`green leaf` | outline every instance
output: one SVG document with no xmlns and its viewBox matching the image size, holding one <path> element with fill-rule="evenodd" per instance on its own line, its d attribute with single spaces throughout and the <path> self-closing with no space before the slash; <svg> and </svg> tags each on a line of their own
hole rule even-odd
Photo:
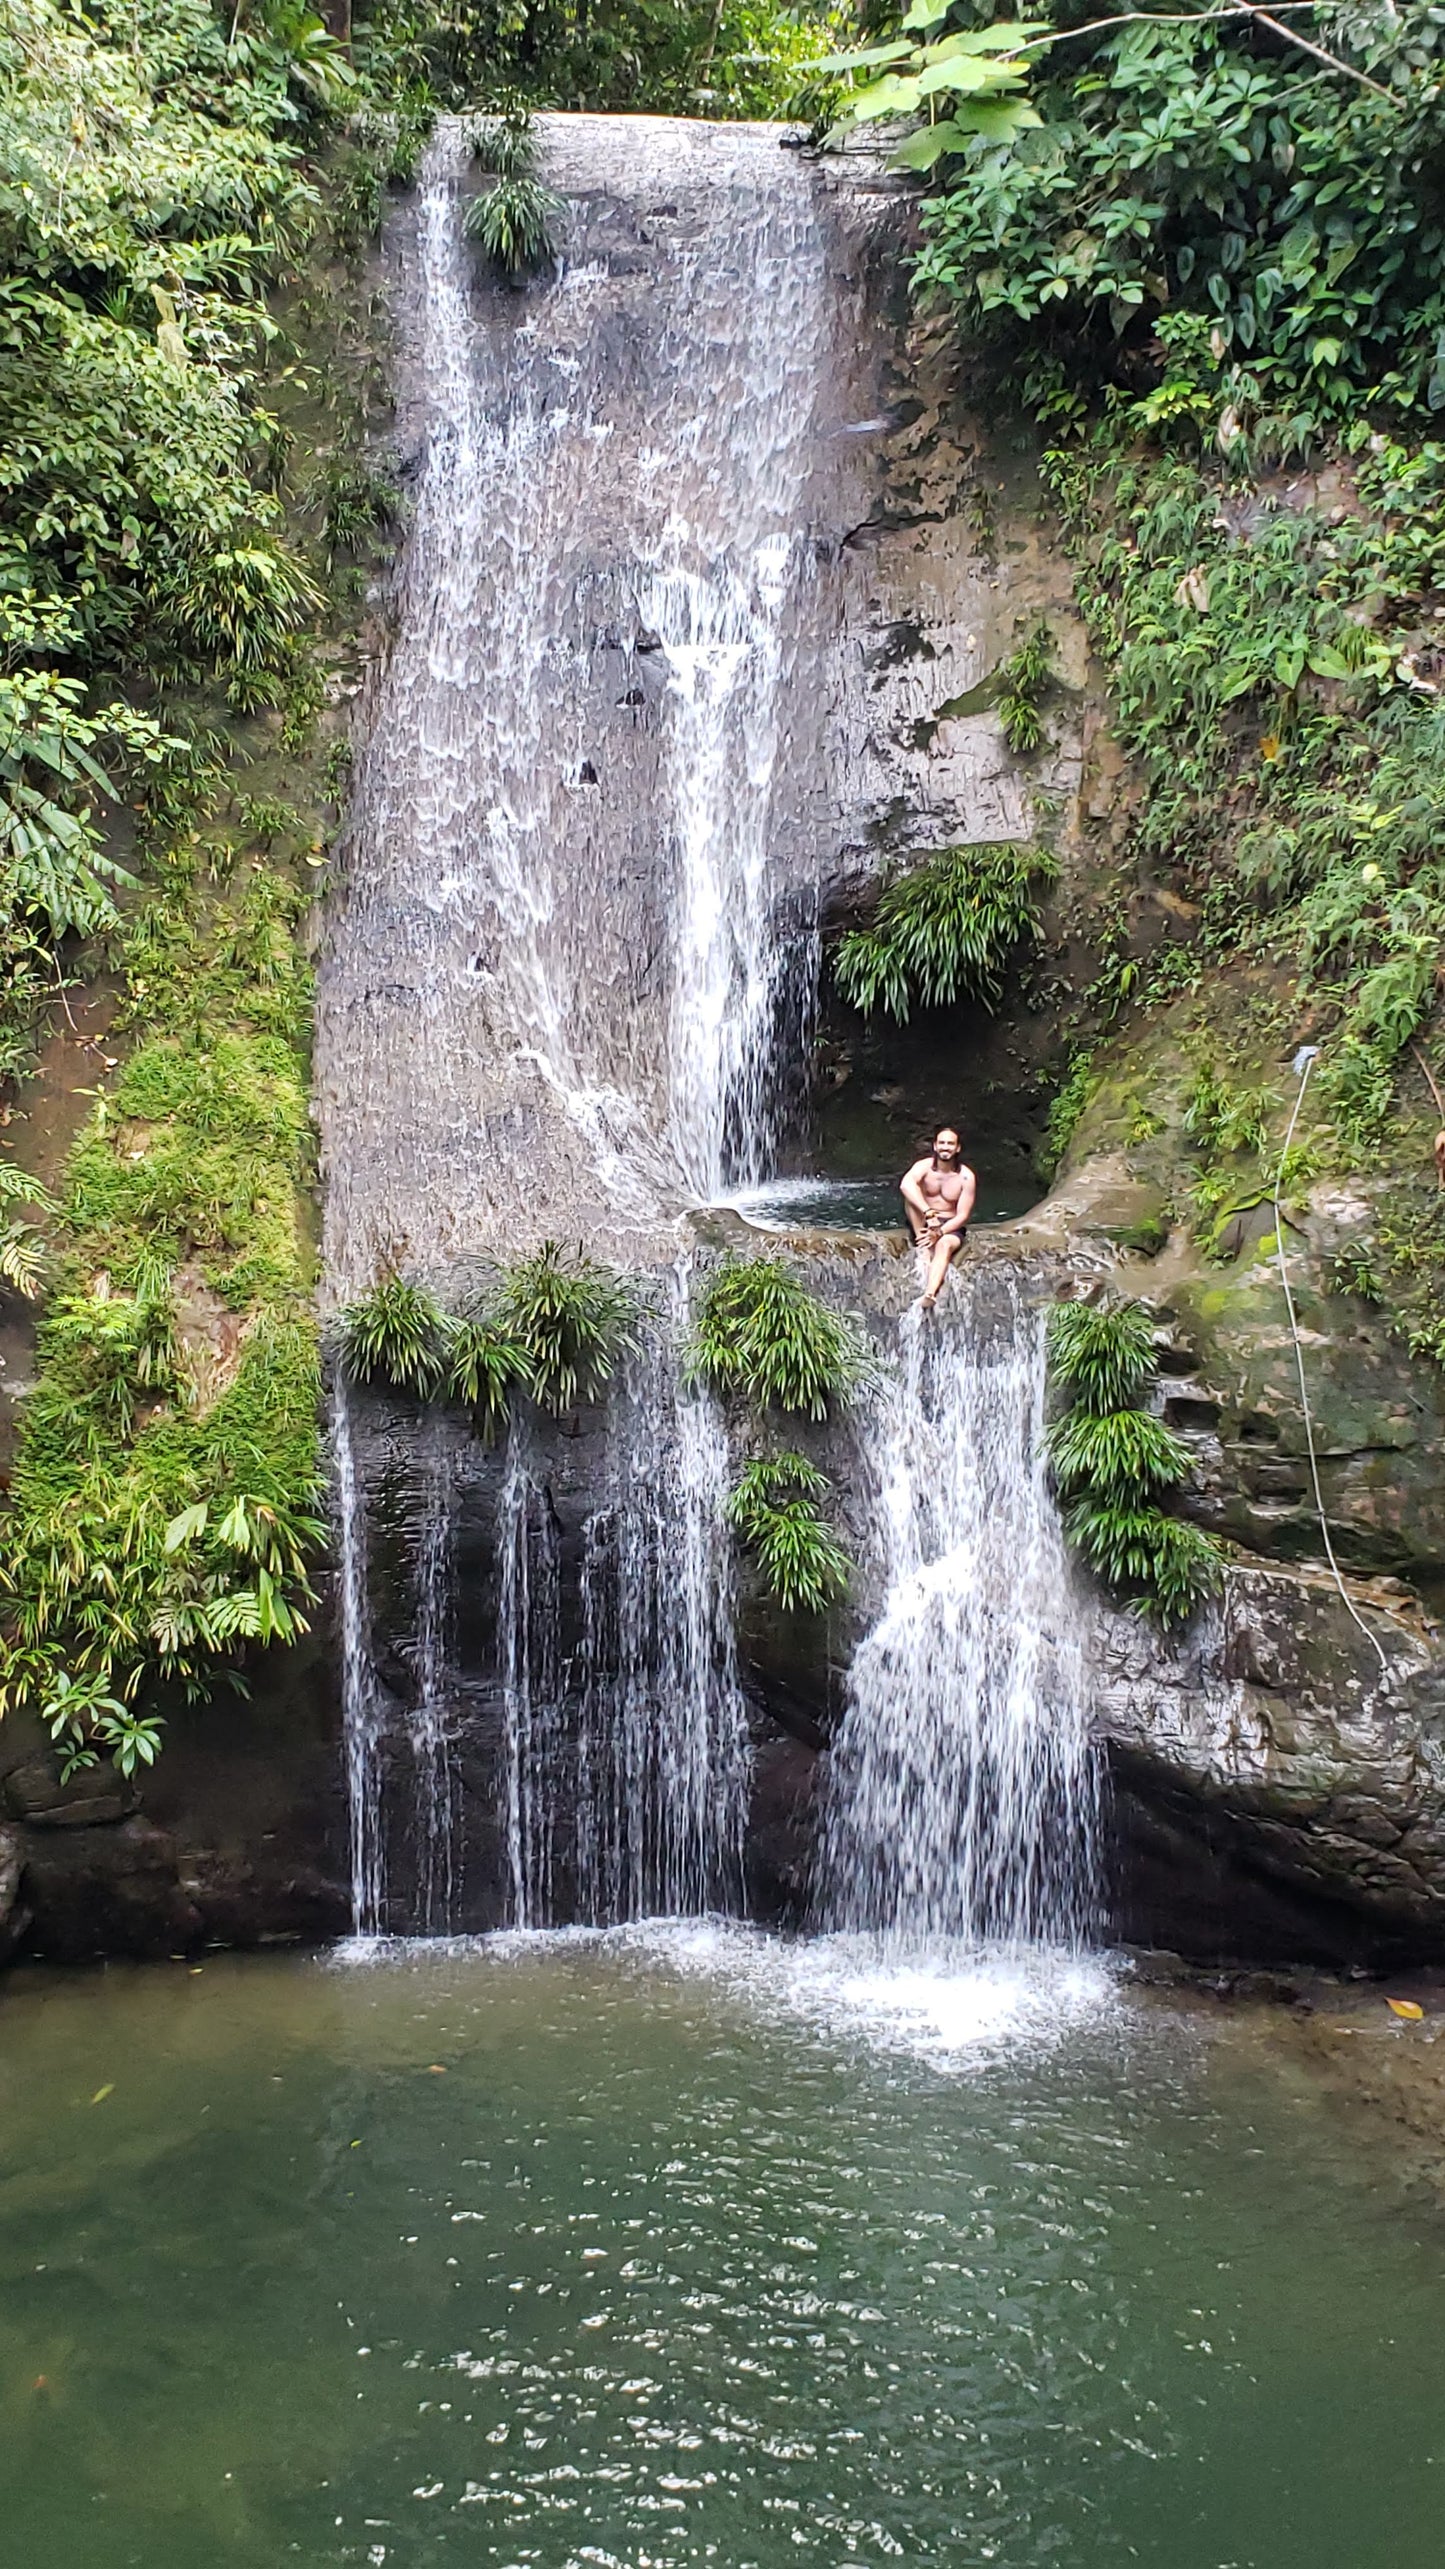
<svg viewBox="0 0 1445 2569">
<path fill-rule="evenodd" d="M 917 76 L 915 87 L 920 98 L 944 92 L 960 94 L 1000 92 L 1019 85 L 1023 77 L 1022 69 L 1011 64 L 980 60 L 975 57 L 962 57 L 930 65 Z"/>
<path fill-rule="evenodd" d="M 816 76 L 834 76 L 899 61 L 909 57 L 915 49 L 906 42 L 900 41 L 874 47 L 827 56 L 808 66 L 810 74 Z"/>
<path fill-rule="evenodd" d="M 890 167 L 920 172 L 930 171 L 947 154 L 964 148 L 970 138 L 968 133 L 957 121 L 950 119 L 919 128 L 891 154 Z"/>
<path fill-rule="evenodd" d="M 166 1525 L 163 1541 L 165 1553 L 172 1554 L 203 1532 L 208 1520 L 208 1502 L 201 1501 L 188 1506 Z"/>
<path fill-rule="evenodd" d="M 918 79 L 914 77 L 904 79 L 889 73 L 880 81 L 859 92 L 851 103 L 854 117 L 859 121 L 870 121 L 890 116 L 899 116 L 915 112 L 920 102 L 920 89 Z"/>
</svg>

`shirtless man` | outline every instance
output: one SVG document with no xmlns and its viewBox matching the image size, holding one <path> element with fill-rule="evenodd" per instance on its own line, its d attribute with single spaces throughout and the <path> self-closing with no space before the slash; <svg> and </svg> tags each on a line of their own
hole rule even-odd
<svg viewBox="0 0 1445 2569">
<path fill-rule="evenodd" d="M 962 1162 L 960 1138 L 950 1126 L 937 1131 L 931 1155 L 916 1162 L 902 1179 L 901 1191 L 915 1244 L 924 1251 L 928 1261 L 922 1308 L 934 1308 L 952 1260 L 963 1241 L 976 1196 L 976 1175 Z"/>
</svg>

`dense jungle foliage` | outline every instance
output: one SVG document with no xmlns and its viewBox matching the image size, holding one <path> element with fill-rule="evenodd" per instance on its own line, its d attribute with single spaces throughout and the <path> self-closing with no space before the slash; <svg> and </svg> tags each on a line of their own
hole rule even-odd
<svg viewBox="0 0 1445 2569">
<path fill-rule="evenodd" d="M 1445 925 L 1445 186 L 1445 17 L 1436 7 L 1345 2 L 1271 13 L 1236 7 L 1102 15 L 1075 4 L 1012 35 L 1036 124 L 949 134 L 923 202 L 916 283 L 1024 395 L 1047 438 L 1046 470 L 1064 513 L 1088 627 L 1112 679 L 1116 727 L 1135 779 L 1109 900 L 1091 922 L 1100 971 L 1076 1012 L 1074 1065 L 1054 1115 L 1056 1155 L 1074 1134 L 1150 1149 L 1211 1249 L 1227 1255 L 1276 1166 L 1293 1089 L 1288 1063 L 1303 1039 L 1322 1051 L 1286 1179 L 1295 1198 L 1323 1169 L 1354 1171 L 1373 1196 L 1372 1220 L 1341 1280 L 1376 1300 L 1407 1344 L 1445 1360 L 1445 1208 L 1430 1159 L 1445 1061 L 1439 1019 Z M 894 41 L 902 70 L 912 28 L 933 35 L 939 86 L 958 86 L 950 36 L 979 29 L 988 11 L 918 0 Z M 1141 1051 L 1140 1019 L 1158 1019 L 1161 1040 Z"/>
</svg>

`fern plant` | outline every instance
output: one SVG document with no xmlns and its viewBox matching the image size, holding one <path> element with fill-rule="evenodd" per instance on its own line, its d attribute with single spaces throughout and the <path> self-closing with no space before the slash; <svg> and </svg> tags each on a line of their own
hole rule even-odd
<svg viewBox="0 0 1445 2569">
<path fill-rule="evenodd" d="M 1056 879 L 1057 861 L 1041 847 L 1007 842 L 941 850 L 883 888 L 872 923 L 843 935 L 834 955 L 834 978 L 842 996 L 866 1015 L 878 1009 L 905 1023 L 915 1005 L 937 1007 L 949 1004 L 965 991 L 993 1006 L 1001 994 L 1004 966 L 1021 941 L 1040 935 L 1035 889 Z"/>
<path fill-rule="evenodd" d="M 1048 1341 L 1051 1378 L 1071 1393 L 1070 1405 L 1049 1431 L 1048 1447 L 1055 1478 L 1066 1501 L 1064 1524 L 1067 1540 L 1108 1587 L 1151 1610 L 1166 1629 L 1180 1625 L 1221 1582 L 1222 1560 L 1218 1544 L 1207 1533 L 1165 1512 L 1159 1497 L 1184 1481 L 1190 1464 L 1185 1446 L 1163 1422 L 1139 1404 L 1157 1376 L 1152 1319 L 1141 1303 L 1057 1305 L 1050 1319 Z"/>
<path fill-rule="evenodd" d="M 1110 1504 L 1124 1505 L 1139 1496 L 1174 1487 L 1188 1475 L 1188 1456 L 1181 1442 L 1163 1422 L 1145 1410 L 1125 1409 L 1098 1416 L 1076 1404 L 1049 1432 L 1048 1449 L 1057 1483 L 1066 1494 L 1088 1490 Z"/>
<path fill-rule="evenodd" d="M 343 1368 L 353 1380 L 369 1383 L 379 1381 L 426 1399 L 437 1391 L 447 1371 L 449 1340 L 448 1319 L 430 1293 L 393 1272 L 381 1278 L 371 1291 L 341 1311 L 335 1325 L 335 1337 Z"/>
<path fill-rule="evenodd" d="M 480 168 L 498 179 L 530 178 L 536 173 L 537 145 L 534 117 L 526 106 L 518 106 L 479 121 L 471 130 L 472 153 Z"/>
<path fill-rule="evenodd" d="M 506 1415 L 512 1389 L 532 1389 L 535 1379 L 532 1361 L 521 1344 L 484 1311 L 462 1315 L 448 1326 L 445 1354 L 445 1388 L 448 1395 L 470 1409 L 483 1436 L 490 1438 L 499 1428 Z"/>
<path fill-rule="evenodd" d="M 1222 1575 L 1219 1547 L 1206 1532 L 1151 1505 L 1132 1506 L 1088 1495 L 1067 1508 L 1064 1521 L 1067 1538 L 1105 1583 L 1122 1592 L 1132 1591 L 1147 1599 L 1166 1629 L 1184 1623 L 1205 1597 L 1217 1591 Z"/>
<path fill-rule="evenodd" d="M 564 209 L 564 201 L 528 171 L 498 177 L 490 188 L 472 200 L 465 218 L 465 230 L 507 276 L 515 280 L 555 255 L 555 221 Z"/>
<path fill-rule="evenodd" d="M 1118 1304 L 1063 1303 L 1055 1306 L 1048 1325 L 1048 1355 L 1051 1375 L 1072 1391 L 1080 1407 L 1095 1416 L 1122 1409 L 1135 1401 L 1155 1371 L 1154 1325 L 1143 1304 L 1132 1301 Z"/>
<path fill-rule="evenodd" d="M 858 1327 L 814 1296 L 782 1258 L 728 1259 L 712 1272 L 702 1291 L 686 1361 L 688 1377 L 720 1392 L 743 1392 L 761 1404 L 824 1421 L 832 1408 L 849 1400 L 871 1377 L 875 1366 Z"/>
<path fill-rule="evenodd" d="M 801 1454 L 791 1453 L 748 1461 L 727 1501 L 727 1517 L 756 1560 L 769 1591 L 785 1609 L 818 1613 L 846 1592 L 853 1568 L 849 1556 L 817 1505 L 830 1489 L 826 1476 Z"/>
<path fill-rule="evenodd" d="M 579 1252 L 568 1262 L 557 1244 L 549 1241 L 538 1254 L 507 1270 L 488 1315 L 500 1335 L 519 1351 L 529 1371 L 529 1387 L 540 1404 L 556 1413 L 592 1399 L 612 1378 L 621 1357 L 637 1348 L 637 1305 L 633 1289 L 615 1272 Z"/>
<path fill-rule="evenodd" d="M 1048 623 L 1041 620 L 996 670 L 995 704 L 1009 748 L 1015 755 L 1026 756 L 1038 750 L 1045 737 L 1039 701 L 1050 683 L 1054 645 Z"/>
<path fill-rule="evenodd" d="M 45 1269 L 45 1243 L 34 1225 L 7 1212 L 9 1206 L 26 1203 L 45 1213 L 54 1214 L 60 1210 L 52 1196 L 37 1182 L 8 1162 L 0 1162 L 0 1282 L 32 1300 L 39 1292 Z"/>
</svg>

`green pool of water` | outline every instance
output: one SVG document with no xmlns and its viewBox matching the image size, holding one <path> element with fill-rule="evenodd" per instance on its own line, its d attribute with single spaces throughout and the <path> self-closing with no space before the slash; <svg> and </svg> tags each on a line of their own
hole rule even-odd
<svg viewBox="0 0 1445 2569">
<path fill-rule="evenodd" d="M 729 1205 L 756 1229 L 783 1232 L 800 1228 L 902 1230 L 907 1226 L 896 1176 L 873 1179 L 800 1178 L 775 1181 L 730 1198 Z M 973 1227 L 1018 1219 L 1038 1201 L 1037 1185 L 1010 1186 L 981 1172 Z"/>
<path fill-rule="evenodd" d="M 411 1952 L 374 1966 L 266 1958 L 9 1982 L 0 2002 L 0 2523 L 16 2569 L 215 2569 L 225 2563 L 721 2569 L 876 2569 L 895 2561 L 1058 2569 L 1393 2569 L 1438 2557 L 1445 2492 L 1445 2231 L 1371 2188 L 1368 2160 L 1282 2082 L 1088 1969 L 879 1969 L 854 1950 L 697 1930 Z"/>
</svg>

